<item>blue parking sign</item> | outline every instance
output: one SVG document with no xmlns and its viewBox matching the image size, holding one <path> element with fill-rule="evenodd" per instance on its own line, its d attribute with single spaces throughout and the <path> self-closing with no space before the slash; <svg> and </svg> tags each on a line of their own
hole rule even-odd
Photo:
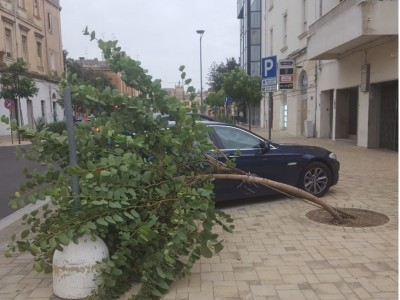
<svg viewBox="0 0 400 300">
<path fill-rule="evenodd" d="M 272 78 L 277 76 L 277 56 L 272 56 L 268 57 L 262 58 L 261 67 L 262 78 L 264 79 L 268 78 Z"/>
</svg>

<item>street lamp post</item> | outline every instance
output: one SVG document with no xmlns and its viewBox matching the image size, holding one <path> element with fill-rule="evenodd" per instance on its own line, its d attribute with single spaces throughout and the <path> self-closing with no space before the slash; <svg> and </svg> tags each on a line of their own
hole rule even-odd
<svg viewBox="0 0 400 300">
<path fill-rule="evenodd" d="M 203 102 L 203 95 L 202 78 L 202 38 L 205 31 L 203 30 L 199 30 L 195 31 L 200 35 L 200 105 L 202 110 Z"/>
</svg>

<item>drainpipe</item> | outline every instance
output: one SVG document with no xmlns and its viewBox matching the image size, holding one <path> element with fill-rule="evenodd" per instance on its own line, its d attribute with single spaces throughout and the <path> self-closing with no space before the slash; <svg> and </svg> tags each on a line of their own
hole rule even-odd
<svg viewBox="0 0 400 300">
<path fill-rule="evenodd" d="M 315 80 L 314 84 L 315 88 L 315 106 L 314 127 L 314 131 L 315 139 L 317 136 L 317 132 L 316 128 L 317 128 L 316 124 L 317 120 L 317 110 L 318 104 L 317 106 L 318 97 L 317 99 L 318 93 L 317 89 L 318 85 L 318 73 L 320 62 L 320 60 L 319 59 L 315 65 Z"/>
</svg>

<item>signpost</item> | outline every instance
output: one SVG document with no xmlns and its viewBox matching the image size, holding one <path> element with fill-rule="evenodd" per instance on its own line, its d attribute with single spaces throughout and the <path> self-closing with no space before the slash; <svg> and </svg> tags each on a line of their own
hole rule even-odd
<svg viewBox="0 0 400 300">
<path fill-rule="evenodd" d="M 269 57 L 262 58 L 261 68 L 262 78 L 262 83 L 261 88 L 263 93 L 269 92 L 268 111 L 268 121 L 269 139 L 271 139 L 271 134 L 273 113 L 272 109 L 273 101 L 273 92 L 277 90 L 277 56 L 271 56 Z"/>
<path fill-rule="evenodd" d="M 277 57 L 275 56 L 272 56 L 268 57 L 262 58 L 262 90 L 264 92 L 273 92 L 277 90 Z"/>
<path fill-rule="evenodd" d="M 14 106 L 14 101 L 11 99 L 6 99 L 5 98 L 4 103 L 5 108 L 11 110 Z"/>
<path fill-rule="evenodd" d="M 280 59 L 279 62 L 279 73 L 278 84 L 279 90 L 289 90 L 293 89 L 294 85 L 294 60 L 292 59 Z"/>
</svg>

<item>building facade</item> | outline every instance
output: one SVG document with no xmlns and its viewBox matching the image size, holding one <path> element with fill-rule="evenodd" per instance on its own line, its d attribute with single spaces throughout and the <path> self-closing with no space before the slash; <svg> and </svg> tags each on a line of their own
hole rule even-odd
<svg viewBox="0 0 400 300">
<path fill-rule="evenodd" d="M 260 76 L 261 72 L 261 59 L 262 23 L 261 19 L 262 15 L 262 0 L 237 0 L 237 17 L 240 21 L 240 66 L 246 70 L 247 74 L 253 77 Z M 251 118 L 253 125 L 260 126 L 260 107 L 258 104 L 251 108 L 252 114 Z"/>
<path fill-rule="evenodd" d="M 289 91 L 278 91 L 273 93 L 273 129 L 286 130 L 293 135 L 351 141 L 362 147 L 398 150 L 398 1 L 348 0 L 288 0 L 284 1 L 262 0 L 262 57 L 276 55 L 278 59 L 294 59 L 295 64 L 294 75 L 294 89 Z M 268 105 L 268 101 L 262 100 L 260 113 L 261 125 L 266 124 Z"/>
<path fill-rule="evenodd" d="M 40 117 L 47 122 L 61 120 L 65 117 L 61 107 L 57 104 L 59 79 L 64 69 L 61 33 L 60 8 L 59 0 L 0 0 L 0 63 L 9 65 L 15 62 L 17 58 L 21 58 L 28 63 L 30 73 L 34 79 L 39 90 L 38 94 L 30 99 L 21 99 L 21 108 L 22 116 L 21 125 L 27 125 L 35 128 L 35 123 Z M 15 107 L 8 109 L 4 107 L 4 99 L 0 99 L 0 114 L 15 118 L 16 114 Z M 0 122 L 0 135 L 10 134 L 8 127 Z"/>
</svg>

